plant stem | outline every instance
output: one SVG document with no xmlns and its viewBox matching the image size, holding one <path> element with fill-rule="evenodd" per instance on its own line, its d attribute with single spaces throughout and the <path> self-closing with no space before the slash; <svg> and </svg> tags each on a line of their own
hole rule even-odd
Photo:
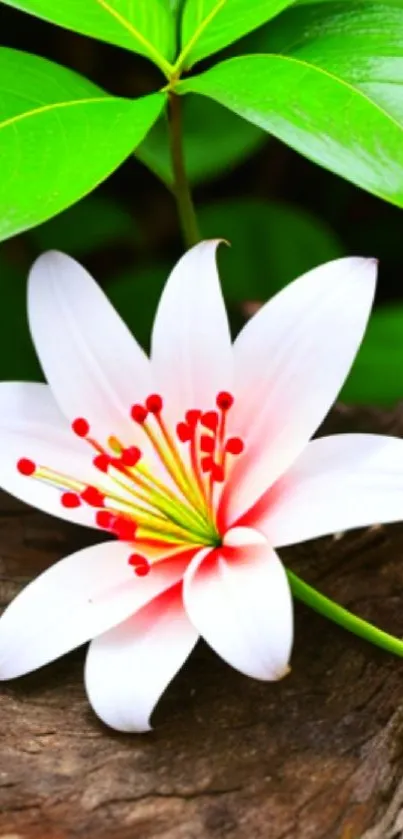
<svg viewBox="0 0 403 839">
<path fill-rule="evenodd" d="M 286 569 L 288 579 L 293 595 L 312 609 L 351 632 L 377 646 L 397 656 L 403 657 L 403 641 L 379 629 L 335 603 L 299 578 L 294 572 Z"/>
<path fill-rule="evenodd" d="M 182 106 L 181 97 L 171 90 L 169 94 L 169 121 L 171 154 L 174 177 L 174 191 L 180 223 L 184 240 L 187 246 L 191 247 L 200 241 L 200 237 L 195 210 L 185 168 L 183 146 L 182 119 Z"/>
</svg>

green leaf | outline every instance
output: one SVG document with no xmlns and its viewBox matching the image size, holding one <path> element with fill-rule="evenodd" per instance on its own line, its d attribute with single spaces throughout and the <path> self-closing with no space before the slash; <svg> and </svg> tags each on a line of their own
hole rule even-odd
<svg viewBox="0 0 403 839">
<path fill-rule="evenodd" d="M 212 101 L 196 96 L 188 96 L 183 101 L 183 134 L 186 169 L 190 181 L 194 184 L 213 178 L 230 169 L 257 150 L 267 139 L 264 132 Z M 173 178 L 168 132 L 167 117 L 165 112 L 153 127 L 136 151 L 136 156 L 166 183 L 172 186 Z"/>
<path fill-rule="evenodd" d="M 370 320 L 366 335 L 348 379 L 343 389 L 340 397 L 343 401 L 353 403 L 390 405 L 402 398 L 403 344 L 403 307 L 395 305 L 382 308 L 374 312 Z"/>
<path fill-rule="evenodd" d="M 403 122 L 371 99 L 369 95 L 329 72 L 298 57 L 278 55 L 253 55 L 231 59 L 215 66 L 203 74 L 178 83 L 177 92 L 197 92 L 211 98 L 277 137 L 310 159 L 378 196 L 403 207 Z M 396 89 L 401 87 L 396 79 Z"/>
<path fill-rule="evenodd" d="M 298 58 L 327 72 L 357 89 L 402 124 L 403 120 L 403 74 L 402 70 L 403 54 L 403 0 L 342 0 L 338 2 L 316 0 L 315 4 L 305 7 L 293 8 L 282 15 L 269 27 L 265 27 L 255 34 L 254 51 L 280 53 Z"/>
<path fill-rule="evenodd" d="M 321 221 L 302 209 L 284 204 L 251 199 L 250 200 L 224 201 L 201 207 L 198 216 L 203 237 L 210 238 L 222 237 L 230 243 L 230 247 L 220 247 L 219 256 L 224 293 L 228 300 L 236 302 L 253 301 L 264 301 L 293 279 L 316 265 L 343 256 L 343 248 L 334 233 Z"/>
<path fill-rule="evenodd" d="M 155 94 L 133 101 L 111 97 L 93 84 L 71 71 L 38 57 L 3 48 L 0 55 L 0 241 L 40 223 L 56 214 L 82 197 L 108 176 L 131 152 L 141 141 L 162 110 L 165 99 L 164 94 Z"/>
<path fill-rule="evenodd" d="M 120 242 L 135 242 L 138 238 L 135 221 L 127 211 L 114 201 L 108 198 L 95 195 L 90 195 L 57 216 L 34 229 L 29 238 L 39 252 L 49 249 L 55 249 L 64 251 L 75 257 L 81 257 L 99 248 L 104 248 Z"/>
<path fill-rule="evenodd" d="M 220 50 L 277 15 L 285 8 L 291 4 L 294 0 L 231 0 L 186 0 L 183 13 L 182 24 L 182 51 L 176 66 L 188 68 L 198 61 Z"/>
<path fill-rule="evenodd" d="M 174 56 L 175 46 L 175 30 L 174 19 L 169 7 L 164 0 L 112 0 L 0 0 L 5 4 L 76 32 L 102 40 L 146 56 L 156 63 L 165 72 L 170 70 L 169 60 Z"/>
</svg>

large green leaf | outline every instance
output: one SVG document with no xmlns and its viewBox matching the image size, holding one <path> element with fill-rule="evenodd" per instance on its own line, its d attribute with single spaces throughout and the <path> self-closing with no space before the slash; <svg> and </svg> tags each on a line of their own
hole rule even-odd
<svg viewBox="0 0 403 839">
<path fill-rule="evenodd" d="M 281 12 L 295 0 L 248 0 L 186 0 L 183 12 L 182 25 L 182 51 L 179 64 L 188 68 L 201 59 L 216 52 L 225 47 Z"/>
<path fill-rule="evenodd" d="M 183 140 L 187 175 L 193 184 L 205 181 L 218 175 L 229 169 L 251 154 L 267 140 L 265 132 L 212 101 L 198 96 L 188 96 L 183 101 Z M 165 112 L 153 127 L 136 151 L 136 156 L 169 186 L 173 183 L 172 165 L 169 144 L 167 117 Z"/>
<path fill-rule="evenodd" d="M 198 216 L 202 235 L 207 238 L 225 238 L 231 246 L 219 248 L 219 255 L 223 288 L 227 299 L 234 302 L 255 301 L 264 301 L 298 276 L 316 265 L 343 256 L 343 249 L 335 234 L 320 220 L 301 208 L 290 205 L 253 199 L 222 201 L 201 207 Z"/>
<path fill-rule="evenodd" d="M 274 21 L 272 26 L 264 27 L 254 35 L 253 51 L 281 53 L 292 56 L 320 68 L 364 93 L 370 99 L 403 125 L 403 0 L 346 0 L 319 2 L 289 10 Z"/>
<path fill-rule="evenodd" d="M 0 49 L 0 241 L 48 219 L 76 201 L 90 191 L 119 165 L 141 141 L 162 110 L 165 99 L 164 94 L 156 94 L 133 101 L 108 96 L 105 92 L 73 72 L 40 58 L 8 49 Z"/>
<path fill-rule="evenodd" d="M 373 101 L 370 95 L 329 72 L 298 57 L 286 55 L 252 55 L 228 60 L 217 65 L 203 74 L 178 83 L 177 92 L 197 92 L 212 98 L 280 139 L 310 159 L 377 195 L 399 206 L 403 206 L 403 123 L 384 107 Z"/>
<path fill-rule="evenodd" d="M 3 3 L 69 29 L 125 48 L 149 57 L 165 71 L 169 66 L 169 60 L 173 57 L 175 48 L 175 28 L 173 16 L 166 0 L 110 0 L 1 0 Z"/>
<path fill-rule="evenodd" d="M 396 305 L 383 308 L 373 314 L 370 320 L 367 332 L 349 377 L 341 393 L 341 397 L 344 401 L 352 403 L 390 405 L 402 398 L 403 388 L 403 306 Z"/>
</svg>

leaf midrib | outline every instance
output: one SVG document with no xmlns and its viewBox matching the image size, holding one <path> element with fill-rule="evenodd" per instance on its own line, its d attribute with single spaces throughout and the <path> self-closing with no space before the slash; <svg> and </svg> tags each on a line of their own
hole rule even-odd
<svg viewBox="0 0 403 839">
<path fill-rule="evenodd" d="M 108 103 L 108 104 L 120 101 L 117 97 L 99 96 L 101 97 L 94 97 L 50 104 L 29 110 L 0 122 L 0 130 L 16 123 L 35 116 L 58 109 L 66 108 L 81 105 L 91 104 Z"/>
</svg>

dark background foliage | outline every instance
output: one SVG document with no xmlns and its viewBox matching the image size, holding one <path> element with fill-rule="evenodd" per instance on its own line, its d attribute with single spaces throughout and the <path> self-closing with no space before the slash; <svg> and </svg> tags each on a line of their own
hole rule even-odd
<svg viewBox="0 0 403 839">
<path fill-rule="evenodd" d="M 325 260 L 344 254 L 372 255 L 380 259 L 380 280 L 377 299 L 378 308 L 388 306 L 387 328 L 382 326 L 382 317 L 375 327 L 378 331 L 375 370 L 369 355 L 345 396 L 353 401 L 391 401 L 403 391 L 403 336 L 403 316 L 397 307 L 402 297 L 402 212 L 318 167 L 254 127 L 243 140 L 241 121 L 227 133 L 221 108 L 211 111 L 211 139 L 206 132 L 195 152 L 201 166 L 194 192 L 203 235 L 223 235 L 232 240 L 232 250 L 220 255 L 226 295 L 236 330 L 255 302 L 262 301 L 297 274 Z M 147 345 L 155 305 L 167 271 L 183 250 L 174 201 L 167 187 L 134 156 L 90 197 L 46 224 L 3 243 L 0 249 L 1 314 L 0 319 L 0 374 L 2 378 L 35 378 L 39 375 L 26 324 L 25 305 L 25 283 L 28 267 L 39 252 L 53 247 L 65 250 L 83 262 L 103 285 L 141 341 Z M 158 70 L 146 59 L 69 32 L 3 6 L 0 10 L 1 44 L 39 54 L 76 70 L 114 94 L 137 98 L 162 86 Z M 385 390 L 385 370 L 381 363 L 386 331 L 386 342 L 398 345 Z M 390 328 L 391 306 L 396 314 L 394 329 Z M 221 160 L 215 165 L 218 144 L 222 148 Z M 377 392 L 373 392 L 374 374 L 378 379 Z"/>
</svg>

